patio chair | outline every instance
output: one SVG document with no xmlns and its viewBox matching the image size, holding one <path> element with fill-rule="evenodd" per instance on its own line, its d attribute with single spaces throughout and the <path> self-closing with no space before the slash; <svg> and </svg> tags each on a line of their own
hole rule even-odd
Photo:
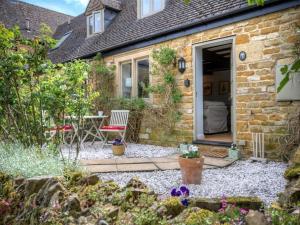
<svg viewBox="0 0 300 225">
<path fill-rule="evenodd" d="M 55 135 L 59 132 L 62 134 L 64 144 L 67 143 L 65 138 L 69 138 L 71 143 L 72 144 L 74 140 L 74 128 L 72 125 L 68 124 L 65 123 L 65 121 L 64 121 L 64 125 L 56 125 L 54 122 L 53 118 L 52 118 L 48 115 L 47 111 L 42 111 L 43 124 L 45 128 L 45 132 L 44 134 L 45 136 L 47 141 L 49 141 L 53 139 Z"/>
<path fill-rule="evenodd" d="M 108 126 L 103 126 L 99 129 L 100 133 L 100 134 L 103 138 L 103 141 L 102 148 L 106 145 L 108 144 L 108 134 L 111 133 L 118 133 L 120 136 L 122 141 L 125 145 L 126 147 L 125 137 L 128 125 L 129 110 L 112 110 L 111 113 L 110 121 Z"/>
</svg>

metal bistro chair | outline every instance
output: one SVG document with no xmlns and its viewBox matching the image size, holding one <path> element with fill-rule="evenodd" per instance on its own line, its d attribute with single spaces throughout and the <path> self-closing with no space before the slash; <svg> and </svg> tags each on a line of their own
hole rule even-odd
<svg viewBox="0 0 300 225">
<path fill-rule="evenodd" d="M 100 132 L 102 137 L 103 137 L 103 142 L 102 147 L 103 149 L 104 145 L 108 145 L 108 134 L 111 133 L 118 133 L 120 136 L 122 141 L 125 145 L 126 147 L 125 137 L 128 126 L 129 110 L 112 110 L 111 113 L 110 121 L 108 126 L 104 126 L 99 129 Z"/>
</svg>

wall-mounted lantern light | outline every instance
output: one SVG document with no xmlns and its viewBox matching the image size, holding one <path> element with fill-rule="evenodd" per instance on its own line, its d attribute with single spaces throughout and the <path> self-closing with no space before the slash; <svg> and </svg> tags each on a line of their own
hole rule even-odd
<svg viewBox="0 0 300 225">
<path fill-rule="evenodd" d="M 190 88 L 190 81 L 191 80 L 188 79 L 184 80 L 184 86 L 188 88 L 189 86 Z"/>
<path fill-rule="evenodd" d="M 241 61 L 245 61 L 247 57 L 247 55 L 245 51 L 241 51 L 239 54 L 239 58 Z"/>
<path fill-rule="evenodd" d="M 180 57 L 178 61 L 178 69 L 180 73 L 184 73 L 186 69 L 186 62 L 184 58 L 182 57 Z"/>
</svg>

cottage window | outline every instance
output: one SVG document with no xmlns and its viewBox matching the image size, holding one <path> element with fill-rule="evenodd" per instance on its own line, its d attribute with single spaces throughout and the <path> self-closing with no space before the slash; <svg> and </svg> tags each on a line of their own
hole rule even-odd
<svg viewBox="0 0 300 225">
<path fill-rule="evenodd" d="M 132 64 L 131 62 L 121 63 L 121 68 L 122 86 L 122 96 L 125 98 L 131 98 L 132 94 Z"/>
<path fill-rule="evenodd" d="M 65 33 L 59 41 L 58 41 L 53 49 L 59 48 L 63 43 L 70 35 L 72 32 L 72 31 Z"/>
<path fill-rule="evenodd" d="M 165 0 L 138 0 L 139 16 L 139 18 L 147 17 L 148 16 L 156 13 L 163 10 L 165 5 Z"/>
<path fill-rule="evenodd" d="M 149 61 L 148 59 L 145 59 L 137 61 L 137 71 L 138 89 L 138 97 L 141 98 L 149 98 L 149 93 L 145 90 L 149 85 Z"/>
<path fill-rule="evenodd" d="M 100 33 L 104 31 L 104 12 L 102 9 L 101 11 L 93 12 L 93 14 L 87 17 L 87 32 L 88 36 L 90 36 L 96 33 Z"/>
</svg>

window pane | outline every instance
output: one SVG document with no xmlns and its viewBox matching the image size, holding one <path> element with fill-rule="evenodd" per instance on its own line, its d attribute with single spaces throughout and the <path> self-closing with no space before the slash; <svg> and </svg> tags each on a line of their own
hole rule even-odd
<svg viewBox="0 0 300 225">
<path fill-rule="evenodd" d="M 129 98 L 131 97 L 132 87 L 132 76 L 131 63 L 125 63 L 121 65 L 122 77 L 122 93 L 123 97 Z"/>
<path fill-rule="evenodd" d="M 158 11 L 162 10 L 163 6 L 163 0 L 153 0 L 153 9 L 154 11 Z"/>
<path fill-rule="evenodd" d="M 101 32 L 102 29 L 101 28 L 102 25 L 101 20 L 101 13 L 96 13 L 94 14 L 95 24 L 95 33 L 97 33 Z"/>
<path fill-rule="evenodd" d="M 141 14 L 142 12 L 142 16 L 144 16 L 150 13 L 151 11 L 151 0 L 143 0 L 140 2 L 142 2 L 141 7 L 142 7 Z"/>
<path fill-rule="evenodd" d="M 146 60 L 142 60 L 137 62 L 138 81 L 138 97 L 141 98 L 149 98 L 149 93 L 145 91 L 145 87 L 148 87 L 149 85 L 149 61 L 147 58 Z"/>
<path fill-rule="evenodd" d="M 93 33 L 93 24 L 94 26 L 93 20 L 93 16 L 89 16 L 91 17 L 88 17 L 89 31 L 89 35 L 92 35 Z"/>
</svg>

